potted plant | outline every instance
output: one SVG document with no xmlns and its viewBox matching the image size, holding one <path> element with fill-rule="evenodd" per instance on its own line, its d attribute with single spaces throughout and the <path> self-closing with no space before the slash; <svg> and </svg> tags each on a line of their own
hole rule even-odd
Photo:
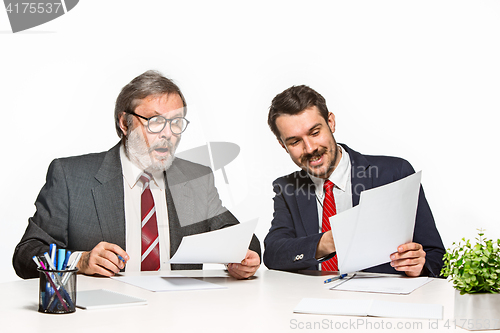
<svg viewBox="0 0 500 333">
<path fill-rule="evenodd" d="M 443 258 L 444 264 L 441 274 L 445 277 L 451 277 L 455 290 L 455 325 L 470 330 L 500 329 L 500 239 L 495 241 L 484 238 L 484 230 L 479 230 L 477 241 L 475 245 L 464 238 L 457 244 L 453 243 L 454 247 L 446 252 Z"/>
</svg>

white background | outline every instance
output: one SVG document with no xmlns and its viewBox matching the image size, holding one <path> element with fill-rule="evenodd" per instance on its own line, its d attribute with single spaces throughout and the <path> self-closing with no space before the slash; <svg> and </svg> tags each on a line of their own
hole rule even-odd
<svg viewBox="0 0 500 333">
<path fill-rule="evenodd" d="M 115 100 L 121 88 L 134 77 L 149 69 L 158 69 L 179 84 L 190 106 L 188 117 L 192 123 L 183 137 L 179 152 L 202 145 L 209 141 L 229 141 L 241 146 L 240 156 L 226 167 L 230 186 L 224 183 L 221 170 L 214 172 L 223 203 L 242 221 L 259 217 L 257 235 L 262 241 L 269 229 L 273 211 L 271 182 L 276 178 L 297 169 L 267 127 L 267 113 L 272 97 L 292 85 L 307 84 L 322 94 L 337 120 L 336 139 L 362 153 L 400 156 L 410 161 L 416 170 L 423 170 L 423 184 L 445 246 L 464 237 L 475 237 L 476 228 L 485 228 L 489 238 L 500 238 L 499 205 L 498 113 L 500 108 L 500 1 L 259 1 L 95 1 L 85 0 L 61 18 L 24 32 L 12 34 L 6 12 L 0 9 L 0 100 L 2 128 L 0 132 L 2 147 L 0 206 L 0 281 L 17 280 L 11 264 L 12 253 L 34 211 L 34 201 L 44 182 L 48 165 L 53 158 L 109 150 L 118 140 L 114 128 L 113 112 Z"/>
</svg>

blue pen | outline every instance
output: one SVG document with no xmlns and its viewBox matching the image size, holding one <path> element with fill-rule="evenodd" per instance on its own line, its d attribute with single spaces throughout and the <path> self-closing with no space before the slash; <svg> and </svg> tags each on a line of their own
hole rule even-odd
<svg viewBox="0 0 500 333">
<path fill-rule="evenodd" d="M 66 257 L 66 250 L 64 249 L 60 249 L 58 250 L 57 259 L 57 268 L 58 270 L 62 270 L 63 268 L 64 261 Z"/>
<path fill-rule="evenodd" d="M 54 244 L 50 244 L 50 258 L 52 261 L 53 267 L 54 270 L 56 266 L 57 268 L 56 253 L 57 248 L 56 244 L 52 243 Z"/>
<path fill-rule="evenodd" d="M 342 274 L 326 280 L 325 279 L 324 284 L 325 284 L 335 281 L 339 279 L 342 279 L 346 277 L 348 275 L 346 274 Z"/>
<path fill-rule="evenodd" d="M 68 262 L 72 252 L 68 250 L 66 252 L 64 261 L 62 266 L 62 270 L 65 270 L 67 267 Z"/>
</svg>

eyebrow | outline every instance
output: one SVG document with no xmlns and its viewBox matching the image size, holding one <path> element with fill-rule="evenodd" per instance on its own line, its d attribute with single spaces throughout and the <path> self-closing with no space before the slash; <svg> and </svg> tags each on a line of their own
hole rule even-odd
<svg viewBox="0 0 500 333">
<path fill-rule="evenodd" d="M 309 133 L 318 127 L 319 127 L 323 124 L 319 123 L 317 123 L 311 127 L 308 131 L 308 133 Z M 288 141 L 296 138 L 296 136 L 292 136 L 290 137 L 289 137 L 285 139 L 284 138 L 284 142 L 288 142 Z"/>
<path fill-rule="evenodd" d="M 184 117 L 184 108 L 185 107 L 181 108 L 169 111 L 169 112 L 174 111 L 180 111 L 180 115 L 178 114 L 174 115 L 174 119 L 176 117 Z M 151 117 L 157 116 L 161 116 L 166 117 L 162 115 L 164 114 L 160 114 L 157 110 L 154 110 L 154 115 Z"/>
</svg>

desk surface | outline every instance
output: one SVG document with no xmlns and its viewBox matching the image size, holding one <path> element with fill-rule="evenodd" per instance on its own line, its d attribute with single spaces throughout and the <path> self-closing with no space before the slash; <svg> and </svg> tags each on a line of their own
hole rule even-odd
<svg viewBox="0 0 500 333">
<path fill-rule="evenodd" d="M 149 300 L 148 305 L 94 310 L 77 309 L 74 314 L 54 315 L 38 313 L 38 279 L 24 280 L 0 284 L 2 299 L 0 303 L 0 317 L 3 332 L 46 332 L 50 329 L 60 330 L 64 328 L 71 332 L 139 332 L 144 328 L 153 333 L 157 328 L 162 332 L 256 332 L 313 331 L 307 327 L 316 327 L 320 331 L 348 331 L 385 330 L 389 328 L 394 331 L 419 332 L 466 331 L 453 326 L 453 312 L 454 290 L 450 282 L 437 278 L 408 295 L 398 295 L 335 291 L 325 288 L 323 276 L 313 276 L 261 269 L 253 279 L 239 281 L 230 277 L 222 270 L 206 271 L 176 271 L 172 273 L 195 277 L 228 287 L 227 289 L 163 292 L 152 292 L 108 278 L 98 278 L 79 275 L 77 285 L 78 291 L 102 288 Z M 298 314 L 292 312 L 303 297 L 318 298 L 361 299 L 372 299 L 408 303 L 430 303 L 443 305 L 443 321 L 427 320 Z"/>
</svg>

